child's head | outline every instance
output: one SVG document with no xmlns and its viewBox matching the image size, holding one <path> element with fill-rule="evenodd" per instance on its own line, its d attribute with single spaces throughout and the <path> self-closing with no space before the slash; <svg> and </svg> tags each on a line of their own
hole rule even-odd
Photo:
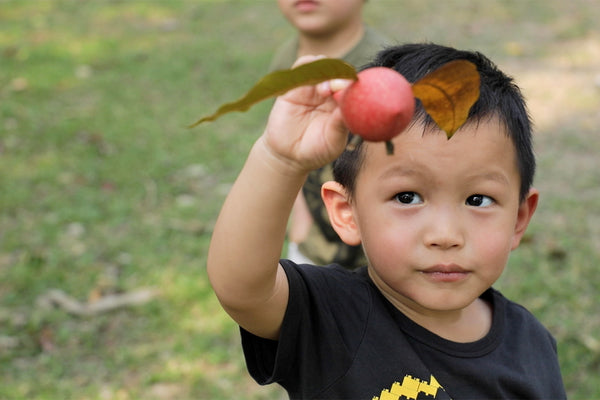
<svg viewBox="0 0 600 400">
<path fill-rule="evenodd" d="M 475 124 L 496 118 L 502 125 L 515 147 L 517 165 L 521 181 L 519 197 L 523 200 L 531 187 L 535 170 L 535 160 L 532 145 L 531 123 L 522 94 L 511 78 L 506 75 L 481 53 L 459 50 L 434 44 L 409 44 L 389 48 L 380 52 L 366 68 L 380 66 L 392 68 L 403 75 L 407 80 L 414 83 L 428 73 L 453 60 L 462 59 L 470 61 L 476 65 L 481 78 L 480 96 L 470 111 L 467 124 Z M 354 193 L 356 177 L 362 164 L 363 146 L 359 145 L 352 151 L 346 150 L 334 164 L 334 175 L 336 180 L 344 186 L 352 197 Z M 424 131 L 437 130 L 435 123 L 425 111 L 418 100 L 412 125 L 422 125 Z"/>
<path fill-rule="evenodd" d="M 476 65 L 481 76 L 481 95 L 471 111 L 467 122 L 449 139 L 429 118 L 420 105 L 411 126 L 393 139 L 394 153 L 387 156 L 383 143 L 364 142 L 352 151 L 346 150 L 334 165 L 335 182 L 324 182 L 322 193 L 332 226 L 344 242 L 350 245 L 362 244 L 368 263 L 370 276 L 381 291 L 403 311 L 420 314 L 463 310 L 476 304 L 475 300 L 495 282 L 505 268 L 510 252 L 518 246 L 537 205 L 538 192 L 530 187 L 534 170 L 529 119 L 519 89 L 481 54 L 460 51 L 440 46 L 426 44 L 394 47 L 380 53 L 371 66 L 393 67 L 410 81 L 414 81 L 447 62 L 457 59 L 470 60 Z"/>
</svg>

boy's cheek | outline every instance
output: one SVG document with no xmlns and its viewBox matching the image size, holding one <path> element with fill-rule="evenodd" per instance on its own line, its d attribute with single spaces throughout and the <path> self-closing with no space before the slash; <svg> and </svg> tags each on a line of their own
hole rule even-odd
<svg viewBox="0 0 600 400">
<path fill-rule="evenodd" d="M 397 268 L 413 255 L 416 249 L 417 243 L 411 243 L 412 238 L 404 236 L 400 233 L 384 232 L 380 232 L 383 234 L 376 237 L 371 236 L 362 238 L 362 242 L 365 253 L 371 264 L 386 268 L 385 266 L 390 266 L 391 270 Z"/>
</svg>

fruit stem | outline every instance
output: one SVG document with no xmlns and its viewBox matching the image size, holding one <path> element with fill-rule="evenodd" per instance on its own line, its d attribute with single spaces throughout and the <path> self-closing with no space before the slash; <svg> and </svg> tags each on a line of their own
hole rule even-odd
<svg viewBox="0 0 600 400">
<path fill-rule="evenodd" d="M 387 141 L 385 142 L 386 146 L 386 151 L 387 155 L 393 155 L 394 151 L 394 146 L 392 142 L 391 141 Z"/>
</svg>

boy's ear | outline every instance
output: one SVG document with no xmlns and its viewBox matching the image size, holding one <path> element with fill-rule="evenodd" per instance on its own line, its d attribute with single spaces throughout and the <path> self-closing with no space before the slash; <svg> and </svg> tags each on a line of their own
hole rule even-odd
<svg viewBox="0 0 600 400">
<path fill-rule="evenodd" d="M 519 207 L 513 240 L 512 246 L 512 250 L 516 249 L 520 243 L 521 240 L 537 207 L 538 202 L 539 198 L 539 190 L 532 188 L 528 193 L 525 199 L 521 203 Z"/>
<path fill-rule="evenodd" d="M 326 207 L 331 225 L 343 242 L 348 245 L 355 246 L 361 243 L 359 232 L 355 221 L 353 212 L 346 189 L 340 183 L 333 181 L 328 181 L 323 184 L 321 190 L 321 195 Z"/>
</svg>

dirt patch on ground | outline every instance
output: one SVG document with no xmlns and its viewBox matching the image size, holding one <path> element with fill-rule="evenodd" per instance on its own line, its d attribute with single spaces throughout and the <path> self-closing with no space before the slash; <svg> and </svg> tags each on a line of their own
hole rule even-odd
<svg viewBox="0 0 600 400">
<path fill-rule="evenodd" d="M 538 133 L 549 133 L 559 131 L 560 126 L 567 122 L 571 123 L 575 122 L 583 131 L 596 130 L 600 117 L 600 37 L 592 36 L 582 40 L 563 42 L 552 47 L 552 53 L 546 57 L 526 62 L 516 61 L 509 66 L 526 96 Z"/>
<path fill-rule="evenodd" d="M 600 240 L 600 231 L 590 221 L 600 221 L 600 160 L 600 35 L 596 34 L 577 40 L 559 42 L 545 51 L 547 56 L 529 60 L 517 59 L 501 67 L 513 75 L 526 96 L 535 127 L 536 152 L 539 165 L 535 185 L 542 193 L 540 206 L 534 220 L 543 225 L 545 234 L 552 236 L 559 232 L 588 240 Z M 600 256 L 599 247 L 595 245 L 596 251 Z"/>
</svg>

